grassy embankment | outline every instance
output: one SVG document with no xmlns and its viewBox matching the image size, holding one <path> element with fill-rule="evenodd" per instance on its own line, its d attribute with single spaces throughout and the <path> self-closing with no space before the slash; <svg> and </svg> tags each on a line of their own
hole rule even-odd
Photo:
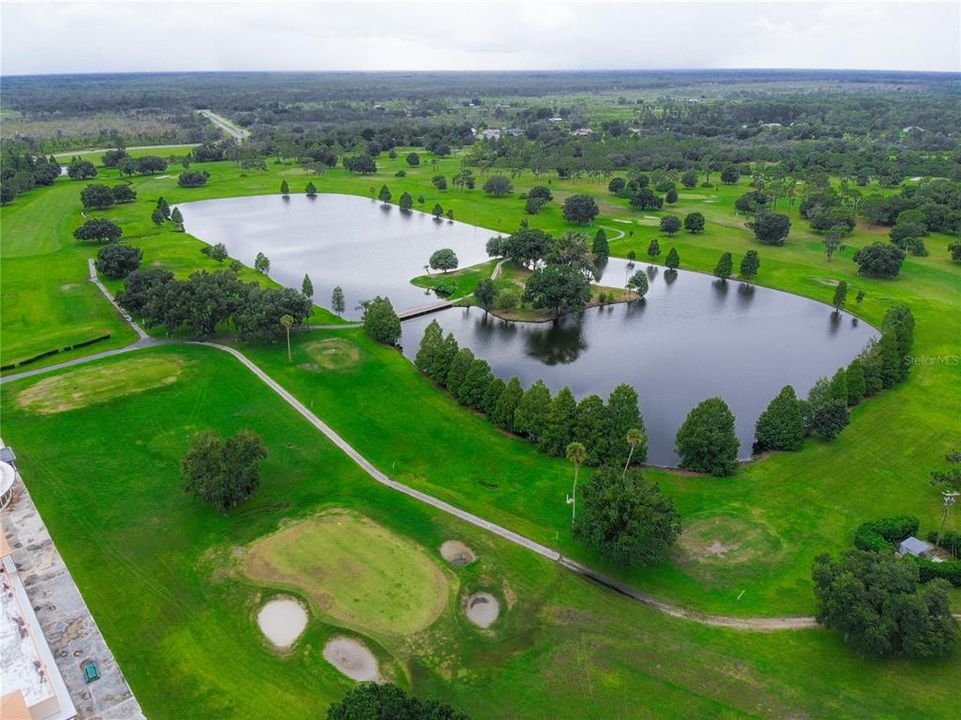
<svg viewBox="0 0 961 720">
<path fill-rule="evenodd" d="M 374 484 L 291 409 L 224 352 L 200 347 L 167 347 L 96 363 L 114 378 L 115 392 L 89 394 L 80 405 L 39 419 L 35 405 L 21 406 L 20 393 L 44 381 L 35 378 L 4 386 L 2 435 L 18 449 L 21 469 L 55 539 L 148 718 L 312 718 L 352 686 L 320 657 L 324 641 L 337 633 L 360 634 L 388 672 L 419 695 L 442 699 L 478 718 L 718 717 L 952 718 L 961 656 L 937 663 L 878 662 L 860 659 L 824 630 L 764 634 L 719 630 L 667 617 L 578 579 L 550 562 Z M 380 609 L 366 607 L 346 621 L 329 614 L 309 594 L 274 581 L 252 582 L 243 573 L 244 557 L 259 539 L 334 507 L 361 513 L 441 566 L 451 590 L 441 614 L 432 625 L 402 637 L 379 629 Z M 258 496 L 227 518 L 185 495 L 179 483 L 179 462 L 191 434 L 206 427 L 228 434 L 247 427 L 261 434 L 269 451 Z M 310 604 L 312 618 L 304 635 L 289 653 L 269 650 L 256 627 L 255 612 L 278 584 Z M 508 608 L 489 632 L 466 623 L 459 606 L 467 593 L 490 589 Z M 476 563 L 461 569 L 441 564 L 438 548 L 445 539 L 462 539 L 479 555 Z M 178 366 L 176 381 L 146 390 L 139 366 L 148 361 Z M 363 344 L 357 367 L 378 367 L 397 355 Z M 47 407 L 59 407 L 71 390 L 68 382 L 46 387 Z M 340 599 L 367 586 L 331 589 Z M 77 478 L 77 457 L 93 470 Z M 387 441 L 374 426 L 370 437 Z M 424 386 L 422 395 L 440 397 Z M 501 448 L 523 444 L 506 440 Z"/>
<path fill-rule="evenodd" d="M 811 560 L 818 552 L 847 548 L 857 523 L 886 514 L 907 512 L 919 515 L 926 531 L 940 518 L 940 499 L 928 482 L 928 473 L 958 441 L 956 418 L 961 416 L 961 366 L 952 363 L 961 329 L 956 308 L 961 271 L 947 260 L 944 237 L 929 238 L 930 258 L 908 258 L 902 276 L 893 282 L 858 278 L 848 250 L 828 264 L 817 239 L 791 209 L 794 225 L 788 244 L 781 248 L 760 247 L 762 266 L 758 282 L 819 299 L 829 299 L 835 281 L 845 279 L 868 295 L 855 312 L 877 325 L 886 309 L 897 302 L 908 302 L 917 317 L 916 350 L 920 363 L 907 383 L 856 408 L 851 426 L 832 444 L 811 439 L 802 452 L 772 456 L 746 467 L 731 479 L 689 477 L 663 471 L 649 473 L 669 489 L 698 537 L 713 524 L 718 542 L 739 547 L 719 558 L 691 552 L 652 570 L 620 574 L 641 588 L 688 605 L 717 612 L 769 615 L 812 612 L 813 603 L 808 576 Z M 336 374 L 317 373 L 303 357 L 301 346 L 327 336 L 313 333 L 295 340 L 295 365 L 289 367 L 279 346 L 247 348 L 258 362 L 306 402 L 323 408 L 322 416 L 382 468 L 397 477 L 591 562 L 603 563 L 571 542 L 563 500 L 569 469 L 565 462 L 540 456 L 524 443 L 509 439 L 429 386 L 399 354 L 371 345 L 356 332 L 338 336 L 366 361 Z M 160 193 L 174 203 L 207 197 L 275 192 L 282 175 L 295 188 L 307 179 L 297 167 L 269 164 L 269 173 L 244 176 L 230 163 L 214 163 L 208 187 L 188 190 L 177 189 L 174 178 L 137 179 L 138 202 L 105 212 L 119 219 L 147 254 L 147 263 L 168 266 L 182 274 L 213 263 L 199 254 L 199 242 L 188 235 L 153 227 L 147 216 Z M 523 202 L 515 198 L 489 199 L 480 190 L 436 192 L 429 178 L 439 172 L 453 174 L 457 161 L 449 158 L 408 171 L 407 178 L 392 177 L 404 161 L 381 159 L 381 172 L 376 178 L 351 176 L 338 168 L 314 180 L 322 190 L 371 195 L 386 181 L 396 197 L 405 190 L 454 208 L 457 218 L 508 231 L 523 218 Z M 756 245 L 733 212 L 733 202 L 744 186 L 683 192 L 676 213 L 700 209 L 709 219 L 705 233 L 661 239 L 663 252 L 676 245 L 684 267 L 709 271 L 723 249 L 738 256 Z M 609 195 L 604 181 L 555 182 L 551 183 L 558 201 L 573 190 L 594 193 L 602 207 L 601 225 L 626 232 L 611 242 L 615 255 L 633 250 L 643 258 L 650 237 L 659 235 L 656 222 Z M 530 221 L 555 233 L 567 229 L 556 201 Z M 855 247 L 880 236 L 879 229 L 859 228 L 848 243 Z M 517 191 L 527 189 L 535 179 L 526 174 L 514 180 Z M 50 312 L 46 322 L 56 323 L 56 312 Z"/>
</svg>

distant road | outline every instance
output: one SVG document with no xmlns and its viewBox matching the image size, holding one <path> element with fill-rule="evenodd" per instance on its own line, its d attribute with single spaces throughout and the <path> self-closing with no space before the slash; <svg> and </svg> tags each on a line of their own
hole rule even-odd
<svg viewBox="0 0 961 720">
<path fill-rule="evenodd" d="M 156 145 L 126 147 L 125 150 L 168 150 L 192 148 L 198 146 L 200 143 L 186 143 L 182 144 Z M 107 148 L 98 148 L 66 151 L 54 153 L 55 158 L 61 158 L 77 156 L 98 153 L 104 153 L 110 150 L 116 149 L 116 146 Z"/>
<path fill-rule="evenodd" d="M 246 140 L 251 134 L 249 131 L 238 126 L 226 118 L 215 113 L 208 109 L 203 109 L 196 111 L 210 121 L 227 134 L 239 142 Z"/>
</svg>

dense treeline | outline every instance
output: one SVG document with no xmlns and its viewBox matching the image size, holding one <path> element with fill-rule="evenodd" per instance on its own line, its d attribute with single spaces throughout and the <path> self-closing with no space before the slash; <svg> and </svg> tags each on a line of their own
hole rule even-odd
<svg viewBox="0 0 961 720">
<path fill-rule="evenodd" d="M 563 388 L 553 397 L 548 387 L 540 379 L 525 390 L 516 376 L 506 383 L 493 375 L 487 362 L 475 356 L 469 348 L 460 348 L 452 333 L 444 337 L 439 324 L 434 320 L 427 326 L 415 359 L 416 367 L 463 405 L 484 413 L 496 426 L 525 437 L 542 451 L 561 458 L 572 442 L 582 443 L 585 453 L 583 464 L 625 466 L 629 464 L 643 464 L 647 456 L 647 440 L 635 390 L 627 385 L 620 385 L 612 391 L 606 404 L 599 395 L 590 395 L 578 402 L 569 388 Z M 629 430 L 640 431 L 631 435 L 633 443 L 628 440 Z"/>
<path fill-rule="evenodd" d="M 161 326 L 169 335 L 182 330 L 193 337 L 209 337 L 227 323 L 243 338 L 278 339 L 286 331 L 281 319 L 288 314 L 296 324 L 303 324 L 311 314 L 313 304 L 303 294 L 292 289 L 263 288 L 254 283 L 243 283 L 233 270 L 205 271 L 195 272 L 186 280 L 176 280 L 169 271 L 153 269 L 133 272 L 127 276 L 124 289 L 117 295 L 117 301 L 132 314 L 141 318 L 147 327 Z"/>
</svg>

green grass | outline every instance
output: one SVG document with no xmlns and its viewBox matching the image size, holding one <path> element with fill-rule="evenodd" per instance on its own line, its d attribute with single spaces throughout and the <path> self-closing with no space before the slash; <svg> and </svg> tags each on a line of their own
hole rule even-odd
<svg viewBox="0 0 961 720">
<path fill-rule="evenodd" d="M 431 625 L 444 610 L 449 600 L 448 580 L 437 561 L 414 544 L 362 516 L 345 512 L 330 512 L 284 528 L 252 545 L 244 561 L 244 571 L 249 578 L 266 585 L 293 589 L 309 597 L 313 611 L 332 617 L 335 622 L 363 633 L 382 635 L 411 635 Z"/>
<path fill-rule="evenodd" d="M 185 369 L 177 383 L 61 413 L 53 424 L 16 405 L 16 393 L 38 382 L 35 378 L 4 386 L 2 433 L 18 452 L 20 469 L 59 548 L 148 718 L 299 718 L 323 716 L 324 707 L 352 685 L 320 658 L 323 642 L 342 631 L 327 619 L 314 617 L 291 653 L 279 655 L 268 648 L 255 624 L 256 610 L 274 592 L 244 578 L 238 549 L 329 508 L 351 508 L 435 557 L 443 540 L 462 539 L 478 554 L 475 564 L 444 570 L 457 576 L 460 591 L 433 625 L 401 640 L 365 638 L 383 664 L 398 666 L 397 680 L 419 695 L 441 699 L 479 718 L 712 717 L 952 718 L 956 710 L 956 686 L 961 657 L 941 662 L 877 662 L 858 658 L 828 632 L 816 630 L 762 634 L 720 630 L 670 618 L 579 579 L 549 561 L 433 511 L 371 481 L 307 423 L 227 354 L 201 347 L 169 347 L 137 352 L 135 358 L 181 358 Z M 227 518 L 185 495 L 178 480 L 179 462 L 191 434 L 207 427 L 225 434 L 249 427 L 262 435 L 269 453 L 258 495 Z M 480 589 L 491 590 L 505 601 L 503 617 L 487 632 L 476 629 L 459 612 L 461 598 Z M 109 368 L 124 361 L 114 357 L 97 365 Z M 78 476 L 77 457 L 92 471 Z"/>
</svg>

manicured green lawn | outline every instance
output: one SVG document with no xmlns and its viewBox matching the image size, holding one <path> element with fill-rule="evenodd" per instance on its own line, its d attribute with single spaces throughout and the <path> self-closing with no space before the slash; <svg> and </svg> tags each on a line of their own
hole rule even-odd
<svg viewBox="0 0 961 720">
<path fill-rule="evenodd" d="M 817 630 L 765 634 L 724 631 L 666 617 L 577 578 L 555 564 L 431 510 L 373 482 L 235 360 L 222 352 L 200 347 L 169 347 L 136 353 L 133 358 L 180 358 L 184 367 L 179 382 L 59 413 L 56 422 L 38 422 L 35 414 L 16 405 L 19 392 L 39 382 L 34 378 L 4 385 L 2 434 L 18 451 L 20 467 L 42 515 L 148 718 L 323 718 L 325 706 L 352 686 L 321 659 L 322 643 L 341 630 L 315 617 L 292 652 L 281 657 L 266 647 L 255 624 L 256 610 L 272 593 L 243 577 L 241 549 L 283 526 L 331 508 L 349 508 L 404 537 L 439 562 L 438 546 L 448 538 L 467 542 L 479 559 L 465 568 L 446 567 L 461 589 L 433 626 L 401 640 L 370 633 L 364 639 L 398 680 L 421 696 L 442 699 L 478 718 L 713 717 L 951 718 L 955 715 L 961 656 L 938 663 L 873 662 L 858 658 L 828 632 Z M 262 435 L 269 453 L 259 494 L 227 518 L 182 493 L 178 463 L 192 433 L 207 427 L 225 434 L 249 427 Z M 474 628 L 461 616 L 460 599 L 481 588 L 496 593 L 504 602 L 506 613 L 487 633 Z M 118 381 L 133 390 L 140 379 L 128 377 Z M 111 368 L 125 359 L 113 358 L 96 365 Z"/>
</svg>

